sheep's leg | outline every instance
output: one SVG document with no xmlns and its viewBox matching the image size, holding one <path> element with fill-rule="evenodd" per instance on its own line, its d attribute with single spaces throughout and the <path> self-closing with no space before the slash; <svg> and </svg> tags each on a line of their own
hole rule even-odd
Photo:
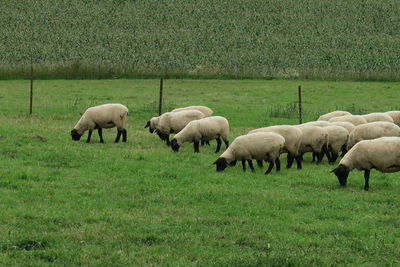
<svg viewBox="0 0 400 267">
<path fill-rule="evenodd" d="M 255 172 L 253 165 L 253 164 L 252 160 L 247 160 L 249 166 L 252 172 Z"/>
<path fill-rule="evenodd" d="M 369 182 L 370 170 L 366 170 L 364 171 L 364 175 L 365 181 L 364 190 L 367 191 L 369 190 Z"/>
<path fill-rule="evenodd" d="M 216 140 L 217 142 L 217 147 L 215 153 L 217 153 L 221 150 L 220 149 L 222 143 L 221 138 L 218 137 Z"/>
<path fill-rule="evenodd" d="M 317 153 L 313 152 L 312 153 L 312 162 L 315 162 L 316 158 L 318 159 L 318 157 Z"/>
<path fill-rule="evenodd" d="M 263 166 L 263 161 L 261 160 L 257 160 L 257 163 L 258 167 L 262 168 Z"/>
<path fill-rule="evenodd" d="M 343 145 L 342 148 L 342 153 L 340 157 L 345 157 L 343 156 L 347 153 L 347 149 L 346 145 Z"/>
<path fill-rule="evenodd" d="M 127 140 L 127 130 L 125 129 L 124 128 L 122 132 L 123 138 L 123 140 L 121 141 L 126 142 Z"/>
<path fill-rule="evenodd" d="M 88 136 L 86 142 L 87 143 L 89 143 L 91 138 L 92 132 L 90 129 L 88 132 Z"/>
<path fill-rule="evenodd" d="M 205 144 L 208 146 L 210 146 L 210 142 L 209 141 L 205 141 Z"/>
<path fill-rule="evenodd" d="M 208 145 L 206 146 L 210 146 L 210 145 L 209 141 L 201 141 L 201 146 Z"/>
<path fill-rule="evenodd" d="M 330 164 L 334 164 L 335 163 L 337 158 L 338 158 L 338 154 L 337 152 L 333 152 L 332 150 L 329 162 Z"/>
<path fill-rule="evenodd" d="M 324 152 L 322 151 L 318 153 L 314 153 L 316 154 L 317 159 L 316 163 L 317 165 L 321 163 L 324 155 Z"/>
<path fill-rule="evenodd" d="M 294 156 L 290 153 L 288 153 L 287 158 L 287 164 L 286 168 L 289 168 L 287 169 L 291 168 L 292 165 L 294 160 Z"/>
<path fill-rule="evenodd" d="M 246 161 L 244 160 L 242 160 L 242 167 L 243 171 L 246 171 Z"/>
<path fill-rule="evenodd" d="M 266 172 L 265 171 L 265 175 L 270 173 L 274 166 L 274 161 L 270 160 L 272 161 L 269 161 L 269 166 Z"/>
<path fill-rule="evenodd" d="M 117 129 L 117 136 L 114 142 L 114 143 L 118 143 L 120 139 L 122 132 L 121 130 Z"/>
<path fill-rule="evenodd" d="M 168 136 L 167 134 L 165 141 L 166 141 L 166 145 L 169 146 L 170 146 L 169 134 Z"/>
<path fill-rule="evenodd" d="M 103 137 L 102 134 L 102 128 L 98 128 L 98 134 L 100 139 L 100 143 L 104 143 Z"/>
<path fill-rule="evenodd" d="M 197 141 L 196 143 L 196 141 L 192 144 L 194 144 L 194 151 L 195 153 L 199 153 L 199 148 L 200 142 Z"/>
<path fill-rule="evenodd" d="M 224 141 L 226 148 L 226 150 L 229 146 L 229 141 L 228 140 L 224 140 Z"/>
<path fill-rule="evenodd" d="M 302 169 L 302 163 L 300 155 L 296 155 L 298 156 L 295 156 L 295 158 L 297 165 L 297 169 L 300 169 L 298 170 Z"/>
<path fill-rule="evenodd" d="M 276 169 L 277 172 L 280 171 L 280 160 L 278 157 L 275 161 Z"/>
</svg>

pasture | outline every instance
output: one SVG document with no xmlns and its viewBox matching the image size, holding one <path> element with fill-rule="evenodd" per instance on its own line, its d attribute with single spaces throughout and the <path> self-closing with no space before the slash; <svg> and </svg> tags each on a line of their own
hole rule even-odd
<svg viewBox="0 0 400 267">
<path fill-rule="evenodd" d="M 214 154 L 215 141 L 211 141 L 211 147 L 200 147 L 200 154 L 194 154 L 192 144 L 184 144 L 177 154 L 144 128 L 147 120 L 158 113 L 158 80 L 121 80 L 84 81 L 62 80 L 40 80 L 35 82 L 33 116 L 28 115 L 28 96 L 29 80 L 0 81 L 0 265 L 38 266 L 105 265 L 153 266 L 158 265 L 183 266 L 252 266 L 259 265 L 282 266 L 332 265 L 398 265 L 400 256 L 400 173 L 384 174 L 372 170 L 369 193 L 363 190 L 364 179 L 361 172 L 354 171 L 350 174 L 347 187 L 341 188 L 335 176 L 329 172 L 335 167 L 325 161 L 317 167 L 310 162 L 310 155 L 306 155 L 302 170 L 283 168 L 281 172 L 264 176 L 264 170 L 256 169 L 256 173 L 243 172 L 239 164 L 220 173 L 216 172 L 213 163 L 219 154 Z M 211 107 L 216 115 L 226 116 L 231 126 L 230 141 L 254 128 L 277 124 L 297 124 L 296 106 L 298 84 L 303 86 L 304 121 L 314 120 L 319 114 L 338 109 L 359 113 L 400 109 L 398 98 L 400 83 L 260 80 L 165 80 L 164 111 L 183 106 L 198 104 Z M 73 142 L 68 134 L 88 106 L 115 102 L 123 103 L 130 109 L 127 127 L 129 142 L 114 144 L 116 129 L 102 131 L 106 144 L 98 143 L 97 131 L 93 133 L 91 145 L 85 143 L 86 133 L 79 142 Z M 287 156 L 281 155 L 283 167 Z"/>
</svg>

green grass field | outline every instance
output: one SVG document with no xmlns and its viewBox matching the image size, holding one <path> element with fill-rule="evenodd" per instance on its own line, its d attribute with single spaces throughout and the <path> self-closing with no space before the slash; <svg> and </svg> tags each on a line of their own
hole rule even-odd
<svg viewBox="0 0 400 267">
<path fill-rule="evenodd" d="M 114 80 L 80 81 L 51 80 L 35 82 L 33 115 L 29 116 L 28 80 L 0 81 L 0 265 L 5 266 L 153 266 L 157 265 L 182 266 L 248 266 L 369 265 L 400 265 L 400 181 L 398 173 L 387 174 L 371 171 L 370 192 L 363 191 L 362 172 L 352 171 L 346 188 L 341 188 L 336 178 L 330 171 L 333 167 L 325 162 L 319 166 L 312 165 L 308 155 L 302 170 L 290 169 L 264 176 L 265 169 L 242 173 L 240 165 L 218 173 L 212 163 L 219 156 L 213 153 L 216 143 L 212 142 L 210 147 L 200 147 L 200 154 L 194 154 L 192 144 L 185 144 L 177 154 L 143 128 L 148 119 L 157 114 L 158 80 Z M 231 128 L 231 140 L 253 128 L 276 124 L 296 124 L 298 119 L 287 112 L 297 99 L 297 86 L 302 84 L 304 117 L 306 121 L 315 119 L 318 114 L 337 109 L 347 109 L 357 113 L 400 109 L 398 98 L 400 83 L 233 80 L 165 80 L 165 111 L 176 107 L 198 104 L 210 106 L 216 115 L 222 115 L 229 119 Z M 131 109 L 127 125 L 128 143 L 113 144 L 117 129 L 104 130 L 105 145 L 98 143 L 97 131 L 93 135 L 91 144 L 85 144 L 86 134 L 80 142 L 73 142 L 68 134 L 88 106 L 118 101 Z"/>
<path fill-rule="evenodd" d="M 325 0 L 294 1 L 290 0 L 254 0 L 250 1 L 236 0 L 225 1 L 203 0 L 196 1 L 172 0 L 164 2 L 153 0 L 118 1 L 104 0 L 96 1 L 66 0 L 33 1 L 29 0 L 3 0 L 1 4 L 0 29 L 1 42 L 0 51 L 0 79 L 27 78 L 30 62 L 34 62 L 37 77 L 48 79 L 136 77 L 150 76 L 157 77 L 166 74 L 170 77 L 222 77 L 226 78 L 243 77 L 297 79 L 400 80 L 400 30 L 400 5 L 394 0 L 367 1 Z"/>
</svg>

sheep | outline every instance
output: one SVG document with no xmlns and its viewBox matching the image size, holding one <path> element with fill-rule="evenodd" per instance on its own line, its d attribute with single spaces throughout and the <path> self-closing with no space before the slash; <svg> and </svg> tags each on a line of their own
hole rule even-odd
<svg viewBox="0 0 400 267">
<path fill-rule="evenodd" d="M 206 116 L 204 117 L 209 117 L 213 114 L 213 110 L 205 106 L 187 106 L 189 107 L 177 108 L 172 110 L 171 112 L 177 112 L 185 110 L 197 110 L 201 112 Z"/>
<path fill-rule="evenodd" d="M 172 110 L 171 112 L 176 112 L 190 110 L 197 110 L 201 112 L 207 117 L 211 116 L 213 112 L 214 111 L 205 106 L 187 106 L 189 107 L 177 108 Z M 156 116 L 158 117 L 153 117 L 148 121 L 144 127 L 145 128 L 149 128 L 149 132 L 152 133 L 156 130 L 161 116 Z"/>
<path fill-rule="evenodd" d="M 400 171 L 400 137 L 382 137 L 371 140 L 364 140 L 358 143 L 353 147 L 348 152 L 339 163 L 338 167 L 331 171 L 336 175 L 341 186 L 346 186 L 348 176 L 350 171 L 354 169 L 363 170 L 365 182 L 364 187 L 365 192 L 369 190 L 369 184 L 370 170 L 374 168 L 379 171 L 384 173 L 388 173 Z"/>
<path fill-rule="evenodd" d="M 345 111 L 332 111 L 334 112 L 330 112 L 322 115 L 318 118 L 318 121 L 329 121 L 329 119 L 336 117 L 338 117 L 346 115 L 353 115 L 349 112 Z"/>
<path fill-rule="evenodd" d="M 320 121 L 313 121 L 300 124 L 299 126 L 315 126 L 324 127 L 333 125 L 331 123 L 327 121 L 322 120 Z"/>
<path fill-rule="evenodd" d="M 349 134 L 347 130 L 343 127 L 334 125 L 326 127 L 323 128 L 328 132 L 328 150 L 329 154 L 327 153 L 328 160 L 331 164 L 335 163 L 335 162 L 338 157 L 338 152 L 346 148 L 346 146 Z"/>
<path fill-rule="evenodd" d="M 366 119 L 363 117 L 359 115 L 343 115 L 345 116 L 336 117 L 332 118 L 327 121 L 332 122 L 344 121 L 352 123 L 355 126 L 362 124 L 363 124 L 367 123 Z"/>
<path fill-rule="evenodd" d="M 301 142 L 302 136 L 302 132 L 298 127 L 289 125 L 275 125 L 277 126 L 272 126 L 251 130 L 248 134 L 259 132 L 274 132 L 279 134 L 283 136 L 285 140 L 284 152 L 288 152 L 288 157 L 287 168 L 290 168 L 295 158 L 297 165 L 297 170 L 302 168 L 301 158 L 299 154 L 299 149 Z M 260 167 L 262 165 L 258 162 Z"/>
<path fill-rule="evenodd" d="M 258 132 L 237 137 L 227 149 L 213 164 L 215 164 L 217 172 L 223 171 L 228 165 L 234 166 L 238 160 L 242 160 L 242 167 L 244 172 L 246 169 L 246 160 L 252 172 L 255 171 L 252 163 L 252 159 L 256 159 L 258 161 L 262 161 L 264 160 L 269 162 L 269 166 L 265 174 L 269 174 L 276 163 L 276 171 L 280 171 L 280 163 L 279 156 L 284 147 L 285 139 L 279 134 L 271 132 Z"/>
<path fill-rule="evenodd" d="M 156 131 L 157 135 L 159 136 L 161 140 L 166 141 L 167 145 L 170 145 L 169 138 L 169 134 L 174 133 L 178 133 L 191 121 L 201 119 L 206 116 L 201 112 L 196 110 L 183 110 L 185 111 L 173 112 L 168 112 L 161 115 L 158 121 Z"/>
<path fill-rule="evenodd" d="M 213 139 L 217 139 L 217 147 L 215 153 L 217 153 L 220 151 L 221 143 L 221 137 L 223 140 L 227 149 L 229 145 L 228 137 L 229 133 L 229 124 L 227 119 L 223 117 L 219 116 L 214 116 L 192 121 L 191 121 L 177 134 L 174 137 L 171 142 L 171 147 L 173 151 L 178 152 L 181 145 L 186 142 L 193 142 L 194 146 L 194 152 L 199 152 L 199 141 L 208 141 Z"/>
<path fill-rule="evenodd" d="M 301 142 L 299 149 L 299 153 L 302 157 L 304 153 L 308 152 L 312 152 L 317 156 L 317 160 L 316 164 L 320 163 L 322 159 L 324 154 L 327 153 L 328 132 L 324 128 L 316 126 L 308 125 L 298 125 L 299 129 L 302 131 L 302 135 Z"/>
<path fill-rule="evenodd" d="M 100 138 L 100 142 L 104 143 L 102 135 L 102 128 L 110 128 L 117 127 L 117 136 L 114 143 L 118 143 L 122 134 L 123 138 L 123 142 L 127 142 L 127 131 L 125 128 L 125 123 L 127 119 L 128 113 L 128 108 L 121 104 L 104 104 L 97 106 L 91 107 L 86 110 L 78 122 L 70 133 L 73 140 L 79 141 L 84 132 L 88 130 L 88 135 L 86 143 L 89 143 L 91 138 L 92 132 L 93 130 L 98 129 L 98 133 Z"/>
<path fill-rule="evenodd" d="M 340 126 L 346 129 L 349 133 L 349 134 L 354 130 L 356 126 L 355 127 L 352 123 L 343 121 L 339 121 L 337 122 L 332 122 L 331 125 L 333 125 Z"/>
<path fill-rule="evenodd" d="M 394 121 L 390 115 L 380 112 L 374 112 L 376 113 L 371 113 L 363 115 L 361 116 L 365 118 L 368 123 L 370 122 L 381 121 L 385 121 L 389 122 L 394 123 Z"/>
<path fill-rule="evenodd" d="M 391 117 L 396 125 L 400 127 L 400 111 L 387 111 L 389 112 L 384 112 Z"/>
<path fill-rule="evenodd" d="M 400 137 L 400 127 L 393 123 L 388 122 L 378 121 L 360 125 L 356 127 L 350 135 L 348 141 L 347 146 L 347 150 L 349 150 L 357 143 L 363 140 L 367 140 L 374 139 L 381 137 L 391 136 L 395 136 Z"/>
</svg>

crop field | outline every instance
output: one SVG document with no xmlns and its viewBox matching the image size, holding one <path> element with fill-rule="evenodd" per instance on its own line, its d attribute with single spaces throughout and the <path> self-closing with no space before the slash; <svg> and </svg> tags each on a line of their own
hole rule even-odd
<svg viewBox="0 0 400 267">
<path fill-rule="evenodd" d="M 235 78 L 247 77 L 270 78 L 377 80 L 400 80 L 400 5 L 394 0 L 367 1 L 321 0 L 291 1 L 256 0 L 248 1 L 239 0 L 225 1 L 202 0 L 198 1 L 174 0 L 161 2 L 154 0 L 120 1 L 106 1 L 54 0 L 42 1 L 20 0 L 3 0 L 0 5 L 2 12 L 0 19 L 0 79 L 26 78 L 28 73 L 30 62 L 34 62 L 37 77 L 48 79 L 137 77 L 166 75 L 170 77 L 212 77 Z"/>
<path fill-rule="evenodd" d="M 324 161 L 319 167 L 311 163 L 309 155 L 305 157 L 302 170 L 282 168 L 281 172 L 264 175 L 265 169 L 256 169 L 256 173 L 243 172 L 239 164 L 220 173 L 215 172 L 215 141 L 211 141 L 211 147 L 200 147 L 200 153 L 194 154 L 192 144 L 184 144 L 177 154 L 142 127 L 150 117 L 157 115 L 158 80 L 120 80 L 84 81 L 48 80 L 35 82 L 33 115 L 28 115 L 28 94 L 29 82 L 24 80 L 0 81 L 0 266 L 156 266 L 248 266 L 263 265 L 272 266 L 345 265 L 398 265 L 400 257 L 400 181 L 398 173 L 386 174 L 371 171 L 370 191 L 364 192 L 362 172 L 353 171 L 350 175 L 347 187 L 341 188 L 336 178 L 330 171 L 335 167 Z M 297 124 L 295 107 L 297 85 L 302 85 L 304 117 L 306 121 L 314 120 L 318 114 L 337 109 L 347 109 L 356 113 L 400 109 L 398 101 L 399 83 L 235 80 L 170 80 L 165 81 L 164 103 L 163 111 L 182 106 L 197 104 L 211 106 L 215 114 L 224 116 L 230 120 L 230 141 L 254 128 L 277 124 Z M 73 142 L 68 134 L 88 106 L 119 101 L 130 109 L 127 127 L 129 142 L 114 144 L 115 128 L 103 132 L 106 144 L 101 144 L 95 131 L 90 144 L 85 143 L 86 134 L 79 142 Z M 287 157 L 281 155 L 283 167 Z"/>
</svg>

